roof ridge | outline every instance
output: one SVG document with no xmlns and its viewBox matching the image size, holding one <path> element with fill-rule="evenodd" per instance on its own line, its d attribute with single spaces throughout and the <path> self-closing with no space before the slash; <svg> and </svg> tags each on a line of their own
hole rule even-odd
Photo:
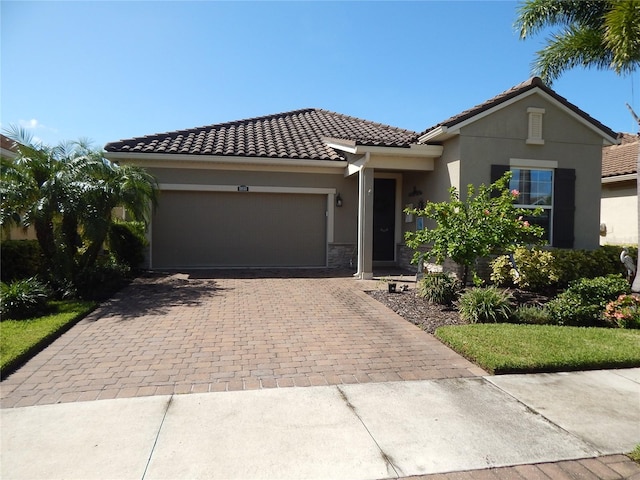
<svg viewBox="0 0 640 480">
<path fill-rule="evenodd" d="M 339 116 L 350 120 L 354 120 L 359 122 L 363 122 L 370 125 L 380 127 L 384 127 L 397 132 L 417 134 L 415 131 L 398 127 L 383 123 L 365 119 L 358 117 L 337 112 L 329 110 L 319 108 L 313 110 L 317 111 L 330 114 Z"/>
</svg>

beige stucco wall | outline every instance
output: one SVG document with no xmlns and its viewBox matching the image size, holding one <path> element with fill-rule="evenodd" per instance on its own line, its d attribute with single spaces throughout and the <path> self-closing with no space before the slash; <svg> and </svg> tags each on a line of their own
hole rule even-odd
<svg viewBox="0 0 640 480">
<path fill-rule="evenodd" d="M 637 195 L 637 186 L 635 182 L 624 182 L 619 184 L 602 184 L 601 214 L 601 221 L 606 227 L 606 235 L 600 236 L 600 244 L 627 245 L 638 245 L 638 227 L 637 220 L 638 216 Z"/>
<path fill-rule="evenodd" d="M 355 243 L 357 239 L 358 194 L 357 175 L 350 176 L 345 178 L 342 172 L 329 174 L 317 173 L 295 173 L 243 170 L 236 171 L 213 169 L 197 169 L 153 168 L 146 169 L 154 175 L 160 184 L 222 185 L 230 185 L 237 186 L 241 185 L 254 186 L 325 188 L 335 188 L 342 198 L 343 206 L 334 210 L 334 243 Z"/>
<path fill-rule="evenodd" d="M 534 94 L 510 105 L 461 129 L 460 138 L 461 177 L 460 184 L 465 191 L 468 183 L 477 184 L 490 184 L 490 169 L 492 164 L 509 165 L 510 159 L 544 160 L 557 162 L 558 168 L 571 168 L 576 170 L 576 187 L 575 238 L 574 249 L 595 249 L 599 243 L 600 180 L 602 147 L 602 138 L 598 134 L 540 95 Z M 543 133 L 544 145 L 528 145 L 526 141 L 528 134 L 528 107 L 544 108 L 543 125 Z"/>
</svg>

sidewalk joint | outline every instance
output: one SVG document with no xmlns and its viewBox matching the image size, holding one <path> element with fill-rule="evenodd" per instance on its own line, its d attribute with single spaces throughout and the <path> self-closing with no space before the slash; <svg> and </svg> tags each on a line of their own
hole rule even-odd
<svg viewBox="0 0 640 480">
<path fill-rule="evenodd" d="M 172 394 L 169 398 L 166 404 L 161 422 L 160 423 L 157 433 L 146 463 L 144 471 L 140 480 L 144 480 L 156 447 L 159 437 L 169 409 L 171 405 L 173 400 L 174 394 Z"/>
</svg>

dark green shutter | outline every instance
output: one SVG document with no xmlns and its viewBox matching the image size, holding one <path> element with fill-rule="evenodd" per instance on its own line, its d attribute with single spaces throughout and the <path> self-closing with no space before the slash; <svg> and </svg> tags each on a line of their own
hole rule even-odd
<svg viewBox="0 0 640 480">
<path fill-rule="evenodd" d="M 559 248 L 573 248 L 574 242 L 575 192 L 575 169 L 561 169 L 559 168 L 554 171 L 553 227 L 552 236 L 552 246 Z"/>
<path fill-rule="evenodd" d="M 501 178 L 506 172 L 510 170 L 510 167 L 507 165 L 499 165 L 491 164 L 491 183 L 493 183 Z M 501 192 L 494 191 L 492 193 L 492 197 L 498 197 Z"/>
</svg>

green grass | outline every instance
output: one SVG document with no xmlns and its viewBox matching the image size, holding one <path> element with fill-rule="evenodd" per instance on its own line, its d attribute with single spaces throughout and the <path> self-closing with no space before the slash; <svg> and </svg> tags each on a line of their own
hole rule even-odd
<svg viewBox="0 0 640 480">
<path fill-rule="evenodd" d="M 537 325 L 497 324 L 476 324 L 460 326 L 448 326 L 437 328 L 435 335 L 443 342 L 490 373 L 495 374 L 544 372 L 633 367 L 640 366 L 640 330 L 634 330 Z"/>
<path fill-rule="evenodd" d="M 630 452 L 628 456 L 633 460 L 638 463 L 640 463 L 640 444 L 638 444 L 634 449 L 632 452 Z"/>
<path fill-rule="evenodd" d="M 96 304 L 92 302 L 80 301 L 50 302 L 55 313 L 40 317 L 22 320 L 3 320 L 0 324 L 0 368 L 3 377 L 10 371 L 17 367 L 68 327 L 94 309 Z"/>
</svg>

